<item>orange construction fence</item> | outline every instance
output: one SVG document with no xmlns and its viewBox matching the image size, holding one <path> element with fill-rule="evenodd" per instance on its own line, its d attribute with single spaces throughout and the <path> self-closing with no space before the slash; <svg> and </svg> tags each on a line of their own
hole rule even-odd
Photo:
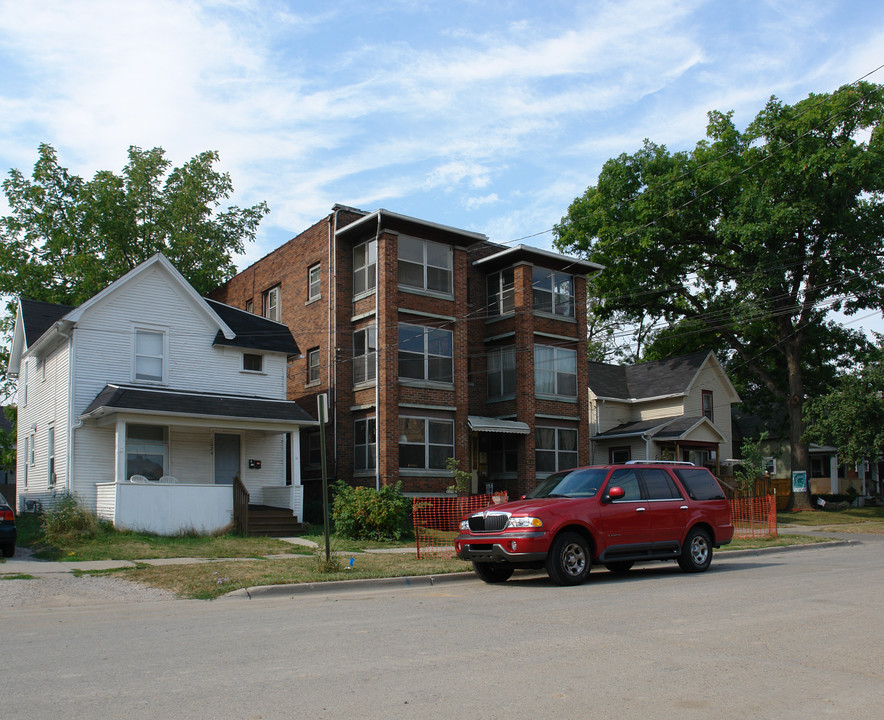
<svg viewBox="0 0 884 720">
<path fill-rule="evenodd" d="M 776 495 L 765 495 L 757 497 L 729 500 L 731 515 L 731 521 L 735 529 L 734 538 L 777 537 Z"/>
<path fill-rule="evenodd" d="M 460 497 L 430 498 L 414 498 L 412 506 L 414 531 L 417 549 L 417 557 L 454 557 L 453 541 L 459 532 L 460 521 L 467 515 L 492 505 L 507 501 L 507 493 L 501 493 L 474 495 Z"/>
<path fill-rule="evenodd" d="M 459 532 L 459 522 L 467 515 L 490 506 L 506 501 L 506 493 L 497 493 L 493 495 L 488 494 L 446 498 L 414 498 L 412 507 L 414 529 L 418 557 L 454 557 L 453 541 Z M 776 495 L 766 495 L 760 497 L 729 500 L 732 523 L 735 529 L 734 538 L 777 537 Z"/>
</svg>

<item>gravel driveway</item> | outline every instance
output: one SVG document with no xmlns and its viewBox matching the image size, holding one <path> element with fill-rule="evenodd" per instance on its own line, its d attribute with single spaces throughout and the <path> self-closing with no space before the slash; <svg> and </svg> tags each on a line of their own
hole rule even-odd
<svg viewBox="0 0 884 720">
<path fill-rule="evenodd" d="M 43 574 L 31 572 L 33 579 L 22 579 L 4 580 L 0 575 L 0 612 L 8 608 L 27 607 L 65 607 L 112 603 L 148 602 L 177 599 L 176 595 L 169 591 L 149 587 L 118 578 L 84 575 L 79 577 L 71 573 L 56 572 Z M 17 548 L 15 558 L 27 559 L 31 553 L 26 548 Z M 3 569 L 7 571 L 14 569 L 7 564 Z"/>
</svg>

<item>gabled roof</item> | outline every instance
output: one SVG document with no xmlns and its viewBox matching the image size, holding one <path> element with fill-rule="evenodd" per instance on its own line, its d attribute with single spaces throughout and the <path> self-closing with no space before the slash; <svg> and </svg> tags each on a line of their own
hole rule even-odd
<svg viewBox="0 0 884 720">
<path fill-rule="evenodd" d="M 662 418 L 625 423 L 602 433 L 593 436 L 593 440 L 600 440 L 648 436 L 656 439 L 677 440 L 687 439 L 695 429 L 705 425 L 723 439 L 723 435 L 706 416 L 671 416 Z"/>
<path fill-rule="evenodd" d="M 27 347 L 32 345 L 51 327 L 74 308 L 74 306 L 56 304 L 21 298 L 19 304 L 24 322 L 23 328 Z"/>
<path fill-rule="evenodd" d="M 177 390 L 158 389 L 112 384 L 108 384 L 82 413 L 81 418 L 90 419 L 102 417 L 119 412 L 126 412 L 139 414 L 199 418 L 232 418 L 262 422 L 289 423 L 304 425 L 313 425 L 317 422 L 295 402 L 250 396 Z"/>
<path fill-rule="evenodd" d="M 690 354 L 628 366 L 619 366 L 603 363 L 589 362 L 589 388 L 596 397 L 628 401 L 686 395 L 697 376 L 707 362 L 714 362 L 721 372 L 724 384 L 738 401 L 736 392 L 712 351 L 699 351 Z"/>
<path fill-rule="evenodd" d="M 290 356 L 300 355 L 300 350 L 288 326 L 231 306 L 206 298 L 208 305 L 235 334 L 233 338 L 228 338 L 219 330 L 212 344 L 242 348 L 285 353 Z"/>
</svg>

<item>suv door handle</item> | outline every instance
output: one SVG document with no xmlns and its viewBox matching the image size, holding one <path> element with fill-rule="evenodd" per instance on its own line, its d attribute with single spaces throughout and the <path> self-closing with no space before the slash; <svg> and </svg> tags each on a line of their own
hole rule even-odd
<svg viewBox="0 0 884 720">
<path fill-rule="evenodd" d="M 637 509 L 636 507 L 636 512 L 642 513 L 645 512 L 646 509 L 643 507 L 638 507 Z"/>
<path fill-rule="evenodd" d="M 682 505 L 684 506 L 680 506 L 680 510 L 687 511 L 689 509 L 688 506 Z"/>
</svg>

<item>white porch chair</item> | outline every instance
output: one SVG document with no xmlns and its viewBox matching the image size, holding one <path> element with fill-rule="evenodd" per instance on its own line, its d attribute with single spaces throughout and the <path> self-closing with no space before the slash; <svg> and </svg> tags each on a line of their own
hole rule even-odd
<svg viewBox="0 0 884 720">
<path fill-rule="evenodd" d="M 178 479 L 176 477 L 169 475 L 164 475 L 159 478 L 158 482 L 164 484 L 174 484 L 178 483 Z"/>
<path fill-rule="evenodd" d="M 150 482 L 146 476 L 135 474 L 137 475 L 132 475 L 129 479 L 130 483 L 141 484 L 145 484 Z"/>
</svg>

